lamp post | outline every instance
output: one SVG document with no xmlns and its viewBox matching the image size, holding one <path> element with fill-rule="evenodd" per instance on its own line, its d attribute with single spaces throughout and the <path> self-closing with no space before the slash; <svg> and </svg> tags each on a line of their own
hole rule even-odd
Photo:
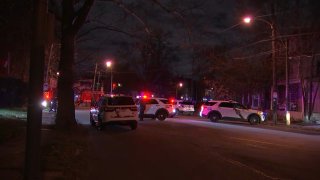
<svg viewBox="0 0 320 180">
<path fill-rule="evenodd" d="M 180 88 L 184 85 L 183 84 L 181 81 L 178 85 L 177 83 L 176 90 L 176 96 L 175 96 L 178 100 L 177 95 L 178 97 L 178 88 Z"/>
<path fill-rule="evenodd" d="M 265 23 L 269 25 L 271 30 L 271 39 L 272 57 L 272 79 L 271 98 L 271 107 L 273 120 L 276 125 L 277 121 L 277 97 L 278 99 L 276 80 L 276 69 L 275 50 L 275 29 L 273 23 L 261 18 L 257 17 L 253 19 L 255 20 L 257 20 Z M 242 19 L 245 24 L 250 24 L 252 21 L 253 20 L 251 17 L 248 16 Z"/>
<path fill-rule="evenodd" d="M 112 95 L 113 87 L 113 81 L 112 66 L 112 61 L 108 60 L 106 63 L 107 68 L 110 68 L 110 95 Z"/>
</svg>

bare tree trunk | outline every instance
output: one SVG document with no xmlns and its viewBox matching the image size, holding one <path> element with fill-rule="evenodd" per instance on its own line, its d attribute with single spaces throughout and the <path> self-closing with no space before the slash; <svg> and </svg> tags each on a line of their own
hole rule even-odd
<svg viewBox="0 0 320 180">
<path fill-rule="evenodd" d="M 308 100 L 308 110 L 307 108 L 308 114 L 307 112 L 308 117 L 308 121 L 310 121 L 311 120 L 312 110 L 311 111 L 312 107 L 312 102 L 313 86 L 313 74 L 312 70 L 313 66 L 313 59 L 312 59 L 310 67 L 310 76 L 308 84 L 309 83 L 308 99 L 307 102 Z"/>
<path fill-rule="evenodd" d="M 86 0 L 80 9 L 75 13 L 74 6 L 75 0 L 62 0 L 62 19 L 61 30 L 62 34 L 61 41 L 61 50 L 59 66 L 58 92 L 58 108 L 56 120 L 56 125 L 58 129 L 63 130 L 69 130 L 75 128 L 77 124 L 75 117 L 74 92 L 73 91 L 73 74 L 74 56 L 75 38 L 76 34 L 84 23 L 87 16 L 95 0 Z"/>
<path fill-rule="evenodd" d="M 308 106 L 307 100 L 308 94 L 307 95 L 308 91 L 308 85 L 305 79 L 304 74 L 302 70 L 303 69 L 302 66 L 303 66 L 302 64 L 301 55 L 299 58 L 299 69 L 300 83 L 302 94 L 303 112 L 303 120 L 304 122 L 308 122 L 307 109 L 308 109 L 307 105 Z"/>
<path fill-rule="evenodd" d="M 72 29 L 73 15 L 73 1 L 69 0 L 63 0 L 63 12 L 62 27 L 61 50 L 60 60 L 59 67 L 58 92 L 58 107 L 56 121 L 56 125 L 58 129 L 68 130 L 76 127 L 75 113 L 73 88 L 73 73 L 74 51 L 74 46 L 75 34 Z"/>
<path fill-rule="evenodd" d="M 44 30 L 43 25 L 45 21 L 46 13 L 46 3 L 42 0 L 35 0 L 34 3 L 32 33 L 31 55 L 30 64 L 30 70 L 29 85 L 27 121 L 26 151 L 25 155 L 24 180 L 37 180 L 41 179 L 41 163 L 40 159 L 41 151 L 40 149 L 41 137 L 42 109 L 40 105 L 43 95 L 43 88 L 44 62 L 45 58 L 44 49 L 45 51 L 44 42 Z"/>
</svg>

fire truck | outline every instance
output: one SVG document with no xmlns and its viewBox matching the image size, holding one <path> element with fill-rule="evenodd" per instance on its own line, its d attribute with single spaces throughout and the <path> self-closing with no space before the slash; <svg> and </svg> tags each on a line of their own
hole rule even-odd
<svg viewBox="0 0 320 180">
<path fill-rule="evenodd" d="M 78 105 L 79 105 L 83 103 L 87 104 L 91 104 L 92 101 L 98 101 L 99 98 L 105 94 L 101 91 L 84 90 L 82 90 L 76 103 Z"/>
</svg>

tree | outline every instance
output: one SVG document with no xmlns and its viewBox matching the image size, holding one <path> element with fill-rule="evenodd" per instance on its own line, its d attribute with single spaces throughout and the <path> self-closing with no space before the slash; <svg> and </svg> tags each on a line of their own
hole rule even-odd
<svg viewBox="0 0 320 180">
<path fill-rule="evenodd" d="M 62 3 L 61 33 L 61 56 L 59 64 L 59 73 L 60 73 L 58 81 L 58 101 L 59 103 L 56 120 L 56 125 L 58 129 L 68 130 L 73 128 L 77 125 L 75 118 L 74 96 L 73 89 L 73 80 L 74 50 L 75 46 L 74 46 L 76 34 L 84 23 L 89 12 L 95 0 L 85 0 L 81 6 L 81 1 L 77 1 L 77 3 L 73 0 L 63 0 Z M 76 9 L 76 5 L 81 8 Z"/>
<path fill-rule="evenodd" d="M 25 168 L 24 177 L 26 180 L 37 179 L 41 179 L 40 176 L 41 168 L 40 164 L 41 160 L 40 156 L 41 152 L 40 150 L 41 138 L 42 109 L 38 103 L 41 102 L 43 95 L 42 91 L 43 89 L 44 63 L 45 57 L 44 50 L 45 52 L 44 31 L 44 26 L 46 10 L 46 4 L 39 0 L 34 1 L 32 30 L 32 34 L 30 64 L 30 71 L 28 95 L 29 99 L 28 98 L 27 125 L 27 131 L 25 161 Z"/>
</svg>

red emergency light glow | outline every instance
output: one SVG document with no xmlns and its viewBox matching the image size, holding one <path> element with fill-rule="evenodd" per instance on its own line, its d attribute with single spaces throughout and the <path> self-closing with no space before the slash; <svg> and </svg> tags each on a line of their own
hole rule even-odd
<svg viewBox="0 0 320 180">
<path fill-rule="evenodd" d="M 51 99 L 51 96 L 49 91 L 45 91 L 47 92 L 44 92 L 44 98 L 47 100 Z"/>
</svg>

